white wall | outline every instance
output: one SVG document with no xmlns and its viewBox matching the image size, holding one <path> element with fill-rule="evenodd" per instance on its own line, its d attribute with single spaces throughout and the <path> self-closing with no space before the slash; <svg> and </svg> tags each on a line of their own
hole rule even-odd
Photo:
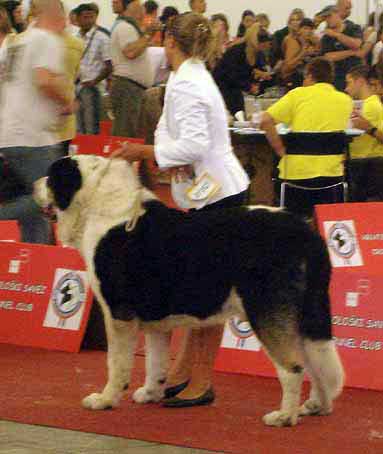
<svg viewBox="0 0 383 454">
<path fill-rule="evenodd" d="M 283 27 L 287 20 L 288 15 L 293 8 L 302 8 L 308 17 L 312 17 L 321 9 L 331 3 L 331 0 L 259 0 L 207 0 L 208 7 L 207 14 L 222 13 L 226 14 L 230 21 L 231 25 L 231 34 L 235 35 L 240 19 L 242 12 L 246 9 L 251 9 L 256 13 L 267 13 L 272 21 L 271 28 L 273 30 Z M 111 6 L 111 0 L 93 0 L 100 6 L 100 23 L 105 26 L 110 27 L 114 19 L 114 17 Z M 353 0 L 354 5 L 352 19 L 361 24 L 365 24 L 366 20 L 366 15 L 368 2 L 372 2 L 375 0 Z M 181 13 L 188 10 L 188 0 L 156 0 L 160 5 L 161 11 L 164 6 L 176 6 Z M 63 0 L 66 7 L 70 9 L 88 0 Z"/>
</svg>

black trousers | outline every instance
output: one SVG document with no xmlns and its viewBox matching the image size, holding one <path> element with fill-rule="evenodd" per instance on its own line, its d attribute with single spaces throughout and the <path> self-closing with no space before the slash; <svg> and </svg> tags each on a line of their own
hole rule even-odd
<svg viewBox="0 0 383 454">
<path fill-rule="evenodd" d="M 339 185 L 333 188 L 316 190 L 304 189 L 293 187 L 296 186 L 302 186 L 308 188 L 324 188 L 335 185 L 343 181 L 343 177 L 320 177 L 316 178 L 299 180 L 283 180 L 287 183 L 291 183 L 291 186 L 287 185 L 285 188 L 285 208 L 292 212 L 304 217 L 313 217 L 314 206 L 320 204 L 342 203 L 344 199 L 343 187 Z M 281 185 L 283 181 L 278 179 L 275 183 L 276 205 L 280 205 L 280 201 L 279 197 L 281 192 Z"/>
<path fill-rule="evenodd" d="M 352 159 L 348 162 L 347 167 L 348 178 L 350 186 L 350 202 L 365 202 L 369 200 L 383 201 L 383 158 L 378 157 L 376 158 L 372 158 Z"/>
<path fill-rule="evenodd" d="M 217 209 L 228 208 L 232 208 L 241 206 L 245 204 L 247 196 L 247 190 L 232 196 L 227 197 L 212 204 L 206 206 L 198 210 L 194 209 L 189 210 L 189 212 L 194 212 L 209 211 Z"/>
</svg>

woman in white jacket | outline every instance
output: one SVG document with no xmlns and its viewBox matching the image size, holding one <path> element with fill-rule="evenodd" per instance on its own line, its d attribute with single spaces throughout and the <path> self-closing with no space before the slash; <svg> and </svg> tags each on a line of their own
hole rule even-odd
<svg viewBox="0 0 383 454">
<path fill-rule="evenodd" d="M 164 109 L 155 134 L 155 146 L 129 143 L 125 144 L 115 155 L 131 162 L 144 159 L 155 159 L 160 169 L 173 169 L 172 192 L 174 200 L 181 208 L 203 210 L 207 210 L 240 205 L 244 202 L 249 179 L 232 150 L 224 101 L 213 79 L 204 64 L 213 45 L 213 35 L 209 23 L 203 16 L 193 13 L 187 13 L 177 17 L 168 29 L 165 40 L 165 48 L 168 60 L 173 70 L 166 89 Z M 169 375 L 164 406 L 180 407 L 209 404 L 215 399 L 211 383 L 211 374 L 215 358 L 222 336 L 222 327 L 187 330 L 183 344 Z"/>
</svg>

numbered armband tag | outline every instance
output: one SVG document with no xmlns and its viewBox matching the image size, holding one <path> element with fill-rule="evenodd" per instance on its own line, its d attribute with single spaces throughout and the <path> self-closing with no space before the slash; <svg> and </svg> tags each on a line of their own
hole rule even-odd
<svg viewBox="0 0 383 454">
<path fill-rule="evenodd" d="M 217 182 L 206 172 L 205 172 L 196 179 L 191 187 L 190 186 L 186 192 L 186 195 L 189 200 L 193 202 L 196 202 L 209 200 L 221 189 L 221 185 Z"/>
</svg>

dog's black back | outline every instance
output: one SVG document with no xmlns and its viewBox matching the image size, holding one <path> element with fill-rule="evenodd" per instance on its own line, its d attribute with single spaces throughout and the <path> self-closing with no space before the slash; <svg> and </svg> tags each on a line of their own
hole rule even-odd
<svg viewBox="0 0 383 454">
<path fill-rule="evenodd" d="M 288 213 L 257 209 L 238 208 L 200 213 L 186 214 L 167 208 L 158 201 L 145 203 L 146 213 L 140 220 L 135 230 L 127 233 L 124 225 L 116 226 L 101 240 L 96 250 L 95 263 L 96 275 L 100 279 L 102 292 L 111 309 L 114 318 L 124 320 L 137 317 L 143 321 L 157 321 L 171 315 L 190 315 L 203 320 L 221 311 L 223 305 L 234 288 L 241 298 L 252 325 L 267 323 L 266 319 L 279 314 L 299 320 L 301 333 L 312 338 L 330 338 L 331 334 L 328 295 L 328 288 L 330 277 L 330 266 L 326 247 L 318 235 L 314 233 L 306 223 Z"/>
</svg>

